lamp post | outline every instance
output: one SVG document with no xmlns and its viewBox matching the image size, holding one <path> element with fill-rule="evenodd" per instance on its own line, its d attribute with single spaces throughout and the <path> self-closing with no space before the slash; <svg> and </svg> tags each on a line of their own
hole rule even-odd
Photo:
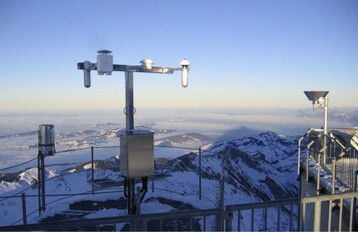
<svg viewBox="0 0 358 232">
<path fill-rule="evenodd" d="M 329 91 L 304 91 L 304 92 L 307 97 L 312 103 L 313 109 L 315 105 L 315 104 L 319 104 L 318 108 L 322 109 L 323 107 L 324 111 L 323 128 L 323 135 L 324 133 L 323 140 L 323 147 L 325 147 L 327 145 L 326 138 L 328 135 L 328 100 L 327 93 L 328 95 Z M 323 152 L 323 162 L 326 163 L 326 148 Z M 322 104 L 323 101 L 323 106 Z"/>
<path fill-rule="evenodd" d="M 150 59 L 144 59 L 140 61 L 141 65 L 131 65 L 113 64 L 113 57 L 110 50 L 99 50 L 97 56 L 97 63 L 92 63 L 88 61 L 77 64 L 77 68 L 84 71 L 84 86 L 88 89 L 91 85 L 91 80 L 90 71 L 97 70 L 99 75 L 110 75 L 114 71 L 125 72 L 125 96 L 126 96 L 124 112 L 126 116 L 126 132 L 123 139 L 127 147 L 123 151 L 129 154 L 123 156 L 123 158 L 127 161 L 138 153 L 138 151 L 129 147 L 132 140 L 143 140 L 134 142 L 138 147 L 147 146 L 148 149 L 147 134 L 141 137 L 135 138 L 136 133 L 134 130 L 134 116 L 135 112 L 134 103 L 134 88 L 133 77 L 134 72 L 165 74 L 172 74 L 176 71 L 181 71 L 181 83 L 183 87 L 188 87 L 188 75 L 190 66 L 190 62 L 184 58 L 180 63 L 180 67 L 176 68 L 168 67 L 159 67 L 153 66 L 154 62 Z M 125 196 L 127 197 L 128 205 L 128 212 L 131 216 L 136 213 L 136 209 L 147 190 L 147 176 L 140 176 L 136 170 L 132 171 L 129 169 L 135 169 L 139 167 L 126 166 L 126 170 L 122 170 L 122 145 L 121 146 L 121 171 L 125 178 Z M 135 199 L 135 178 L 141 177 L 143 183 L 142 194 Z M 143 173 L 148 173 L 148 169 L 153 169 L 149 166 L 144 168 L 145 169 Z M 153 157 L 151 162 L 154 163 Z M 152 146 L 154 142 L 152 138 Z M 122 142 L 122 136 L 121 138 L 121 144 Z"/>
</svg>

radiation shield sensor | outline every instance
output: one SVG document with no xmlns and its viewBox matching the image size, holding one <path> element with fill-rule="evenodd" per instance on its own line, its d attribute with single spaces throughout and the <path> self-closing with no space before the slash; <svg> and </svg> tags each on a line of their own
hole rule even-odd
<svg viewBox="0 0 358 232">
<path fill-rule="evenodd" d="M 97 71 L 99 75 L 111 75 L 113 71 L 113 57 L 111 54 L 112 52 L 108 50 L 100 50 L 99 52 L 98 50 L 97 61 Z"/>
<path fill-rule="evenodd" d="M 55 153 L 55 142 L 54 129 L 54 125 L 46 124 L 44 124 L 39 126 L 38 135 L 38 148 L 39 154 L 45 157 L 46 156 L 53 156 Z"/>
<path fill-rule="evenodd" d="M 329 92 L 330 91 L 304 91 L 304 92 L 306 96 L 312 103 L 313 109 L 315 104 L 319 104 L 320 102 L 324 101 L 325 98 Z"/>
<path fill-rule="evenodd" d="M 187 59 L 183 59 L 180 63 L 181 67 L 182 67 L 181 72 L 182 70 L 181 77 L 181 81 L 182 87 L 186 88 L 188 85 L 188 81 L 189 71 L 190 63 Z"/>
<path fill-rule="evenodd" d="M 149 59 L 144 59 L 139 62 L 141 63 L 143 68 L 146 70 L 152 70 L 153 64 L 154 64 L 153 60 Z"/>
</svg>

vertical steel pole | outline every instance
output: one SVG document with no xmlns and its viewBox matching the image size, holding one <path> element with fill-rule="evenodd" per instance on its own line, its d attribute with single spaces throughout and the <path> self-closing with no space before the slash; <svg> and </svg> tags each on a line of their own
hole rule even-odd
<svg viewBox="0 0 358 232">
<path fill-rule="evenodd" d="M 126 117 L 126 129 L 127 133 L 131 132 L 134 128 L 134 89 L 133 76 L 133 72 L 129 71 L 125 71 L 125 81 L 126 105 L 125 109 Z M 131 215 L 135 214 L 135 179 L 129 179 L 128 182 L 128 213 Z"/>
<path fill-rule="evenodd" d="M 199 200 L 202 200 L 202 155 L 201 146 L 199 149 Z"/>
<path fill-rule="evenodd" d="M 324 148 L 327 144 L 327 140 L 326 136 L 328 136 L 328 97 L 325 97 L 324 100 L 324 122 L 323 131 L 325 136 L 323 138 L 323 146 Z M 323 152 L 323 163 L 326 164 L 326 158 L 327 152 L 325 149 Z"/>
<path fill-rule="evenodd" d="M 25 193 L 23 193 L 21 194 L 22 200 L 22 206 L 23 220 L 23 224 L 26 225 L 27 223 L 27 219 L 26 204 L 26 197 Z"/>
<path fill-rule="evenodd" d="M 91 179 L 92 185 L 92 194 L 94 194 L 94 149 L 92 145 L 91 147 L 91 166 L 92 164 L 91 169 L 91 178 L 92 180 Z"/>
<path fill-rule="evenodd" d="M 232 231 L 233 217 L 233 213 L 232 211 L 228 211 L 228 214 L 226 220 L 226 226 L 225 231 Z"/>
<path fill-rule="evenodd" d="M 38 192 L 38 206 L 39 216 L 41 213 L 41 208 L 42 210 L 41 201 L 41 173 L 40 169 L 41 171 L 40 163 L 41 165 L 40 158 L 41 155 L 39 151 L 37 162 L 38 180 L 37 178 Z"/>
<path fill-rule="evenodd" d="M 314 144 L 314 140 L 312 140 L 307 146 L 307 156 L 306 163 L 307 161 L 306 166 L 306 182 L 308 182 L 309 178 L 309 172 L 310 156 L 310 147 Z"/>
<path fill-rule="evenodd" d="M 300 214 L 299 232 L 300 231 L 304 231 L 307 224 L 307 220 L 308 220 L 306 216 L 306 204 L 304 203 L 302 203 L 302 197 L 301 199 L 300 202 L 301 200 L 300 206 L 301 204 L 300 211 L 301 209 Z"/>
<path fill-rule="evenodd" d="M 134 215 L 135 213 L 135 206 L 136 208 L 135 199 L 135 179 L 128 179 L 128 211 L 129 215 Z"/>
<path fill-rule="evenodd" d="M 45 211 L 46 209 L 45 192 L 45 159 L 44 155 L 41 155 L 41 167 L 42 165 L 41 169 L 42 189 L 42 210 Z"/>
<path fill-rule="evenodd" d="M 337 161 L 335 157 L 332 161 L 333 168 L 332 173 L 332 194 L 335 194 L 336 182 L 336 163 Z"/>
<path fill-rule="evenodd" d="M 220 212 L 216 219 L 216 230 L 221 231 L 223 231 L 224 227 L 223 229 L 224 210 L 225 202 L 224 196 L 225 197 L 224 193 L 225 191 L 225 163 L 226 159 L 225 154 L 222 154 L 222 174 L 219 180 L 219 198 L 218 205 L 220 209 Z"/>
<path fill-rule="evenodd" d="M 297 170 L 298 176 L 300 173 L 300 157 L 301 149 L 300 148 L 301 144 L 301 140 L 302 142 L 301 137 L 298 141 L 298 149 L 297 153 L 298 157 Z"/>
<path fill-rule="evenodd" d="M 321 204 L 322 202 L 318 200 L 314 204 L 314 229 L 312 230 L 316 231 L 320 231 L 321 221 Z"/>
<path fill-rule="evenodd" d="M 134 130 L 134 89 L 133 76 L 133 72 L 127 71 L 125 73 L 125 79 L 126 91 L 125 89 L 126 97 L 126 106 L 125 110 L 126 114 L 126 128 L 127 132 Z"/>
<path fill-rule="evenodd" d="M 356 201 L 357 201 L 356 197 L 353 197 L 352 199 L 351 206 L 352 222 L 351 224 L 353 224 L 352 227 L 353 227 L 351 231 L 353 230 L 355 231 L 357 230 L 356 221 L 357 223 L 356 215 L 357 217 L 356 208 Z M 353 191 L 358 191 L 358 182 L 357 184 L 358 178 L 358 169 L 354 174 L 354 180 L 353 187 Z"/>
<path fill-rule="evenodd" d="M 153 176 L 152 178 L 152 193 L 154 193 L 155 186 L 155 182 L 154 184 L 155 180 Z"/>
<path fill-rule="evenodd" d="M 321 165 L 320 161 L 321 163 L 321 153 L 318 153 L 317 172 L 317 179 L 316 190 L 316 194 L 319 195 L 320 195 L 320 177 Z"/>
</svg>

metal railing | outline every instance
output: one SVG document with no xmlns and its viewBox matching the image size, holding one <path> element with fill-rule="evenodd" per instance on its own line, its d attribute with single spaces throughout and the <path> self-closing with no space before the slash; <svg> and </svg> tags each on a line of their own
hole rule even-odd
<svg viewBox="0 0 358 232">
<path fill-rule="evenodd" d="M 358 192 L 349 192 L 345 193 L 330 195 L 322 195 L 318 196 L 306 197 L 301 199 L 301 215 L 300 226 L 299 231 L 308 231 L 312 230 L 317 231 L 354 231 L 358 229 L 356 226 L 356 217 L 355 213 L 356 209 L 356 201 L 358 197 Z"/>
<path fill-rule="evenodd" d="M 226 229 L 230 231 L 242 231 L 240 230 L 249 231 L 296 231 L 300 229 L 298 228 L 299 222 L 299 207 L 300 199 L 286 199 L 276 201 L 264 202 L 236 205 L 227 206 L 226 208 L 228 213 L 228 219 L 226 222 Z M 250 222 L 247 226 L 242 221 L 248 221 Z"/>
<path fill-rule="evenodd" d="M 331 181 L 331 185 L 329 188 L 334 194 L 336 190 L 336 182 L 338 181 L 348 189 L 351 191 L 355 191 L 354 184 L 355 174 L 358 169 L 358 152 L 355 147 L 350 144 L 346 144 L 333 134 L 327 135 L 322 134 L 322 131 L 313 129 L 309 129 L 306 134 L 301 137 L 298 141 L 298 173 L 300 173 L 302 163 L 301 156 L 302 143 L 305 138 L 309 138 L 305 145 L 307 146 L 302 149 L 305 150 L 307 155 L 304 163 L 304 168 L 306 172 L 306 181 L 308 181 L 309 176 L 309 172 L 313 172 L 313 168 L 317 172 L 313 174 L 317 182 L 317 190 L 321 189 L 321 173 L 323 169 L 332 176 Z M 324 137 L 328 138 L 326 146 L 322 143 Z"/>
<path fill-rule="evenodd" d="M 46 230 L 77 229 L 87 230 L 94 227 L 97 229 L 109 224 L 112 230 L 124 230 L 127 226 L 127 230 L 141 230 L 145 231 L 149 230 L 154 231 L 175 231 L 179 230 L 192 231 L 192 230 L 201 231 L 214 230 L 215 228 L 207 225 L 213 220 L 209 220 L 209 217 L 217 215 L 219 213 L 217 209 L 209 209 L 205 210 L 198 210 L 180 211 L 167 213 L 147 214 L 127 216 L 115 217 L 100 218 L 71 221 L 64 221 L 45 223 L 0 227 L 0 230 L 5 231 Z"/>
<path fill-rule="evenodd" d="M 351 192 L 341 194 L 306 197 L 299 199 L 293 199 L 237 205 L 229 205 L 223 210 L 218 208 L 178 211 L 163 213 L 145 214 L 129 216 L 113 217 L 91 219 L 71 221 L 63 221 L 12 226 L 0 227 L 0 230 L 31 230 L 76 229 L 100 229 L 104 226 L 109 226 L 113 230 L 121 230 L 125 229 L 129 230 L 154 231 L 205 231 L 209 230 L 228 231 L 257 231 L 261 230 L 268 231 L 305 231 L 309 230 L 320 231 L 352 231 L 356 230 L 355 217 L 355 208 L 356 200 L 358 196 L 358 192 Z"/>
<path fill-rule="evenodd" d="M 354 193 L 305 197 L 301 199 L 293 199 L 265 202 L 252 203 L 239 205 L 229 205 L 219 208 L 189 210 L 172 212 L 149 214 L 139 214 L 131 216 L 112 217 L 60 222 L 27 224 L 26 205 L 25 209 L 23 225 L 17 225 L 0 227 L 0 230 L 47 230 L 72 228 L 89 229 L 98 228 L 108 225 L 114 230 L 130 229 L 139 230 L 199 230 L 203 231 L 210 230 L 249 230 L 253 231 L 260 230 L 307 230 L 311 229 L 326 230 L 353 230 L 355 227 L 355 203 L 358 193 Z M 88 176 L 90 180 L 94 180 L 94 150 L 97 148 L 87 148 L 91 150 L 91 158 L 92 166 L 87 172 L 93 172 Z M 24 194 L 20 196 L 23 192 L 19 192 L 16 196 L 10 196 L 5 198 L 16 198 L 21 199 L 24 203 Z M 326 213 L 317 214 L 313 213 L 324 209 Z M 203 151 L 199 148 L 198 153 L 200 158 Z M 85 194 L 94 194 L 95 190 L 91 192 L 82 193 Z M 199 197 L 201 200 L 201 191 L 199 191 Z M 67 198 L 78 194 L 71 194 Z M 97 149 L 103 149 L 106 147 L 100 147 Z M 201 165 L 198 172 L 201 173 Z M 306 218 L 314 218 L 310 221 Z M 327 226 L 323 222 L 327 220 Z M 58 197 L 65 197 L 58 194 Z M 18 220 L 15 224 L 22 220 Z"/>
<path fill-rule="evenodd" d="M 285 200 L 237 205 L 228 206 L 223 210 L 218 208 L 177 211 L 163 213 L 147 214 L 128 216 L 100 218 L 83 220 L 69 221 L 64 221 L 11 226 L 5 227 L 0 227 L 0 230 L 37 230 L 82 229 L 86 230 L 94 227 L 97 229 L 109 224 L 112 230 L 124 230 L 122 229 L 141 231 L 206 231 L 210 230 L 223 231 L 223 230 L 230 231 L 235 230 L 239 231 L 242 227 L 245 231 L 249 230 L 253 231 L 260 230 L 298 230 L 296 221 L 298 217 L 299 199 L 291 199 Z M 265 210 L 264 211 L 266 225 L 262 227 L 253 226 L 260 220 L 254 213 L 261 209 Z M 246 222 L 252 227 L 248 229 L 242 222 L 242 211 L 251 211 L 251 220 Z M 272 208 L 276 213 L 277 223 L 274 227 L 268 222 L 270 217 L 274 216 L 270 210 Z M 284 224 L 288 219 L 290 223 L 288 228 Z M 234 221 L 238 221 L 237 225 Z"/>
<path fill-rule="evenodd" d="M 301 176 L 301 196 L 303 196 L 301 200 L 300 223 L 300 230 L 328 231 L 357 230 L 356 221 L 356 199 L 358 196 L 357 188 L 358 160 L 358 153 L 355 146 L 340 137 L 332 133 L 328 135 L 323 134 L 321 130 L 310 129 L 306 134 L 299 139 L 298 144 L 298 172 Z M 301 151 L 302 143 L 307 136 L 309 138 L 303 149 L 307 153 L 305 159 L 301 159 Z M 322 143 L 326 137 L 327 144 Z"/>
<path fill-rule="evenodd" d="M 113 149 L 113 156 L 118 154 L 120 146 L 92 146 L 90 147 L 58 151 L 57 153 L 82 152 L 89 152 L 90 156 L 88 163 L 87 169 L 79 171 L 77 170 L 73 173 L 68 171 L 59 173 L 59 175 L 46 179 L 46 182 L 49 181 L 71 175 L 81 172 L 85 172 L 87 176 L 87 181 L 91 183 L 91 190 L 88 192 L 82 192 L 67 194 L 46 194 L 46 197 L 53 198 L 55 199 L 47 204 L 50 204 L 64 198 L 81 195 L 95 194 L 98 189 L 98 183 L 96 183 L 96 174 L 101 171 L 95 167 L 98 161 L 95 156 L 96 150 Z M 6 193 L 0 196 L 0 202 L 13 199 L 18 203 L 14 204 L 18 206 L 18 211 L 22 212 L 22 218 L 15 221 L 10 224 L 15 225 L 21 222 L 26 223 L 33 220 L 36 212 L 40 213 L 40 208 L 32 211 L 28 214 L 28 205 L 34 205 L 38 195 L 34 195 L 33 189 L 37 188 L 37 181 L 35 181 L 29 186 L 18 190 L 18 191 Z M 202 156 L 202 152 L 201 147 L 197 148 L 189 147 L 180 147 L 158 146 L 154 146 L 159 149 L 170 149 L 185 150 L 185 152 L 179 152 L 177 156 L 183 155 L 189 151 L 195 151 L 199 158 L 199 165 L 196 171 L 198 172 L 198 189 L 197 194 L 200 201 L 203 197 L 207 200 L 212 201 L 203 195 L 201 190 L 202 188 L 201 162 Z M 19 167 L 35 160 L 35 159 L 9 167 L 4 168 L 0 170 L 4 173 L 8 170 Z M 151 178 L 152 182 L 152 192 L 155 192 L 155 178 Z M 56 163 L 56 164 L 47 165 L 45 166 L 60 165 L 62 164 Z M 111 167 L 119 170 L 119 166 L 115 166 Z M 73 165 L 74 169 L 77 163 L 74 163 Z M 83 163 L 81 161 L 78 165 Z M 162 188 L 157 190 L 163 190 Z M 99 152 L 100 154 L 104 152 Z"/>
</svg>

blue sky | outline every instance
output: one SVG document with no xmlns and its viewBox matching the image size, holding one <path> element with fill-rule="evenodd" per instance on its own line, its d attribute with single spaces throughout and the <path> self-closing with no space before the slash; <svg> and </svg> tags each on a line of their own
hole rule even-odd
<svg viewBox="0 0 358 232">
<path fill-rule="evenodd" d="M 184 107 L 197 108 L 237 107 L 250 108 L 274 108 L 311 107 L 302 91 L 307 90 L 328 90 L 331 107 L 349 106 L 358 108 L 358 0 L 309 0 L 295 1 L 291 0 L 229 1 L 157 0 L 147 1 L 129 0 L 125 1 L 43 0 L 26 1 L 14 0 L 0 0 L 0 78 L 1 82 L 0 101 L 1 111 L 40 111 L 124 108 L 124 73 L 116 72 L 109 76 L 99 76 L 92 71 L 92 87 L 88 89 L 83 88 L 83 73 L 75 67 L 77 62 L 90 61 L 95 62 L 97 50 L 108 49 L 113 51 L 114 63 L 135 65 L 145 58 L 153 58 L 155 65 L 176 67 L 183 58 L 190 59 L 191 65 L 189 87 L 184 89 L 180 85 L 180 72 L 171 75 L 135 74 L 135 104 L 137 108 L 180 108 Z"/>
</svg>

